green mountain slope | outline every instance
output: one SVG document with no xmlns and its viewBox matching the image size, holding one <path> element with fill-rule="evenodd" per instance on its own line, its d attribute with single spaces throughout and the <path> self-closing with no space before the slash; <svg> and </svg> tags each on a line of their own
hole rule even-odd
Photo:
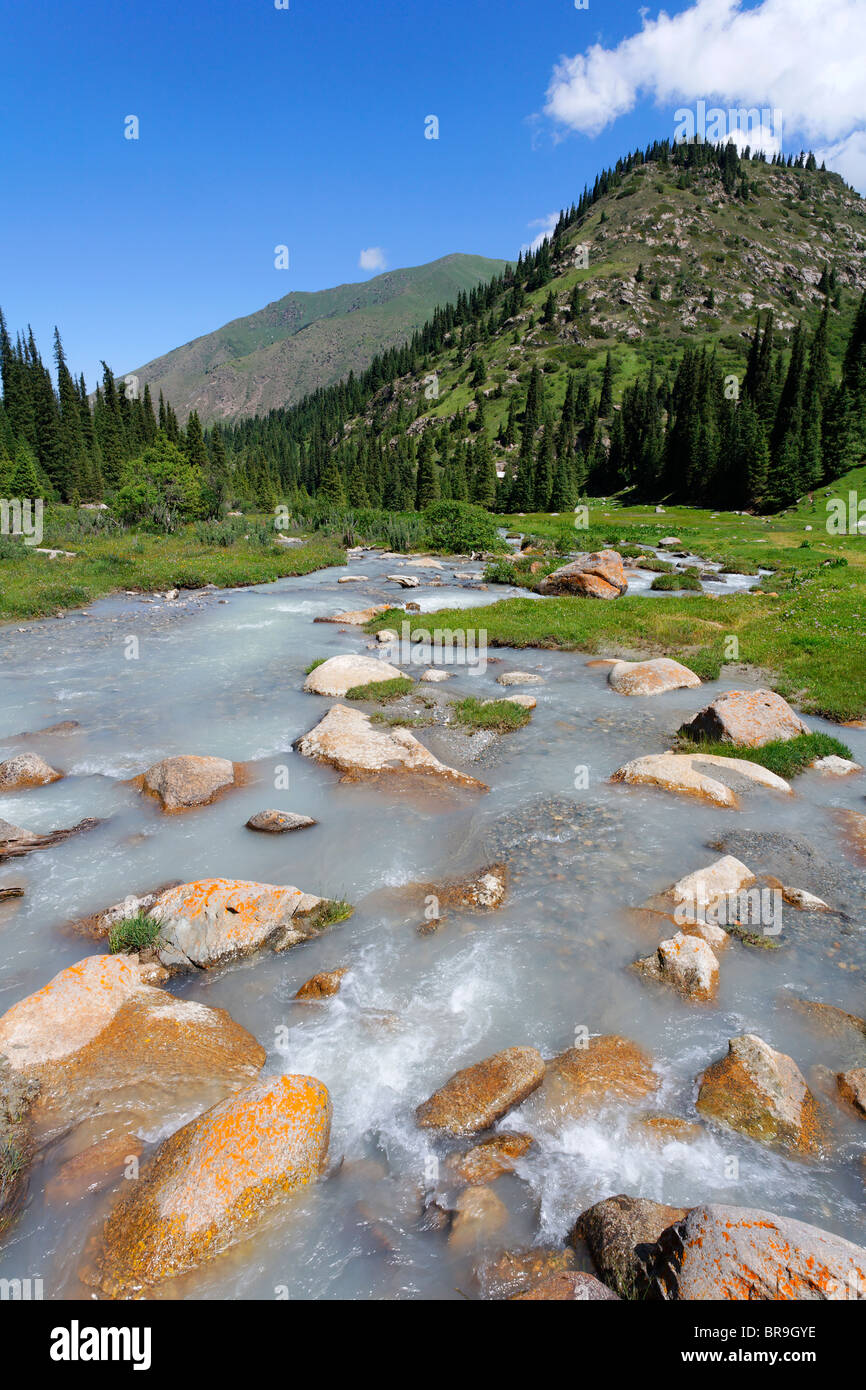
<svg viewBox="0 0 866 1390">
<path fill-rule="evenodd" d="M 311 293 L 294 292 L 246 317 L 234 321 L 134 370 L 142 385 L 149 384 L 155 400 L 160 389 L 183 419 L 194 408 L 204 422 L 227 420 L 293 404 L 309 393 L 365 369 L 378 353 L 403 341 L 431 316 L 436 306 L 446 303 L 502 271 L 506 263 L 477 256 L 453 254 L 422 266 L 391 271 L 364 282 Z"/>
</svg>

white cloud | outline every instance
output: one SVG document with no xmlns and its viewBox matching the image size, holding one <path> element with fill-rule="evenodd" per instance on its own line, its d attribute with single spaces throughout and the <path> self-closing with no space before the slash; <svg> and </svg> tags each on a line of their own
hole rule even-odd
<svg viewBox="0 0 866 1390">
<path fill-rule="evenodd" d="M 847 182 L 862 193 L 866 194 L 866 131 L 856 130 L 839 142 L 815 150 L 815 155 L 819 165 L 826 161 L 827 167 L 841 173 Z"/>
<path fill-rule="evenodd" d="M 853 133 L 866 124 L 866 83 L 863 72 L 866 43 L 866 4 L 861 0 L 764 0 L 746 9 L 742 0 L 695 0 L 687 9 L 672 17 L 661 11 L 655 20 L 643 13 L 641 30 L 609 50 L 596 43 L 579 56 L 562 58 L 555 68 L 547 93 L 546 114 L 561 126 L 593 136 L 648 97 L 661 105 L 717 100 L 724 107 L 770 107 L 781 111 L 785 129 L 807 143 L 838 146 L 856 167 L 861 155 L 846 150 Z"/>
<path fill-rule="evenodd" d="M 359 259 L 359 266 L 362 270 L 369 271 L 384 271 L 386 268 L 386 259 L 384 250 L 380 247 L 371 247 L 361 251 Z"/>
<path fill-rule="evenodd" d="M 530 229 L 540 228 L 540 230 L 530 243 L 525 243 L 521 248 L 524 254 L 529 251 L 535 252 L 541 245 L 545 238 L 551 238 L 559 219 L 559 213 L 555 212 L 534 220 L 527 224 Z"/>
</svg>

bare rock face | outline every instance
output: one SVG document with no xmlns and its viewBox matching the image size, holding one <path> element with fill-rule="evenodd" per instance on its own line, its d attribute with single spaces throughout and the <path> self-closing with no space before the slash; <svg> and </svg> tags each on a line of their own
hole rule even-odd
<svg viewBox="0 0 866 1390">
<path fill-rule="evenodd" d="M 294 996 L 296 1000 L 319 1000 L 336 995 L 340 990 L 343 977 L 348 973 L 348 966 L 330 971 L 318 973 L 303 984 Z"/>
<path fill-rule="evenodd" d="M 160 961 L 169 970 L 197 968 L 208 969 L 266 948 L 281 951 L 319 934 L 324 900 L 293 887 L 223 879 L 210 879 L 181 885 L 164 893 L 148 915 L 159 924 L 159 936 L 156 947 Z"/>
<path fill-rule="evenodd" d="M 184 755 L 166 759 L 149 768 L 142 776 L 141 787 L 144 792 L 158 798 L 164 811 L 170 813 L 181 812 L 213 802 L 219 794 L 237 783 L 240 767 L 227 759 Z"/>
<path fill-rule="evenodd" d="M 628 584 L 621 557 L 617 551 L 604 550 L 599 552 L 583 555 L 544 578 L 539 585 L 539 593 L 546 595 L 570 595 L 606 599 L 615 599 L 627 592 Z"/>
<path fill-rule="evenodd" d="M 659 694 L 676 689 L 697 687 L 701 685 L 701 679 L 687 667 L 667 657 L 638 662 L 617 662 L 610 670 L 608 680 L 612 688 L 621 694 L 629 696 L 646 696 Z"/>
<path fill-rule="evenodd" d="M 818 1153 L 822 1145 L 822 1127 L 814 1099 L 801 1072 L 792 1058 L 773 1049 L 757 1036 L 746 1034 L 730 1040 L 727 1056 L 712 1064 L 701 1077 L 697 1106 L 701 1114 L 761 1142 L 789 1149 L 806 1156 Z"/>
<path fill-rule="evenodd" d="M 313 669 L 306 677 L 303 688 L 308 693 L 337 697 L 345 696 L 348 690 L 354 687 L 400 678 L 403 673 L 392 665 L 373 657 L 351 654 L 332 657 Z"/>
<path fill-rule="evenodd" d="M 866 1296 L 866 1250 L 838 1236 L 802 1222 L 763 1211 L 740 1207 L 708 1205 L 695 1208 L 662 1234 L 651 1257 L 655 1291 L 663 1298 L 682 1300 L 731 1300 L 810 1301 L 862 1299 Z"/>
<path fill-rule="evenodd" d="M 654 786 L 665 791 L 696 797 L 722 807 L 737 809 L 739 805 L 738 788 L 758 786 L 793 795 L 790 785 L 780 777 L 760 765 L 746 760 L 699 753 L 678 754 L 666 752 L 646 756 L 630 761 L 613 774 L 612 781 L 636 785 Z"/>
<path fill-rule="evenodd" d="M 512 1301 L 619 1301 L 618 1295 L 593 1276 L 585 1273 L 564 1271 L 547 1276 L 530 1284 L 512 1297 Z"/>
<path fill-rule="evenodd" d="M 332 1109 L 327 1089 L 317 1079 L 301 1076 L 279 1076 L 259 1080 L 175 1132 L 160 1147 L 141 1179 L 122 1197 L 106 1223 L 95 1267 L 87 1278 L 105 1297 L 128 1297 L 212 1259 L 252 1233 L 270 1215 L 278 1212 L 289 1195 L 317 1179 L 326 1165 Z"/>
<path fill-rule="evenodd" d="M 840 1096 L 857 1111 L 862 1118 L 866 1118 L 866 1067 L 861 1066 L 837 1074 L 837 1084 Z"/>
<path fill-rule="evenodd" d="M 680 732 L 696 740 L 704 739 L 731 743 L 742 746 L 755 747 L 781 740 L 788 740 L 811 731 L 781 696 L 769 690 L 759 690 L 752 692 L 733 691 L 722 694 L 684 726 Z"/>
<path fill-rule="evenodd" d="M 341 772 L 347 781 L 386 774 L 405 773 L 425 775 L 463 787 L 483 791 L 489 790 L 483 783 L 442 763 L 415 738 L 407 728 L 386 729 L 375 726 L 364 712 L 339 704 L 333 706 L 314 729 L 296 741 L 295 747 L 302 755 L 327 763 Z"/>
<path fill-rule="evenodd" d="M 578 1119 L 610 1102 L 628 1103 L 643 1099 L 658 1089 L 659 1080 L 648 1054 L 634 1042 L 616 1035 L 606 1035 L 589 1039 L 587 1046 L 569 1049 L 547 1064 L 542 1084 L 523 1108 L 521 1119 L 528 1123 L 534 1121 L 556 1125 Z"/>
<path fill-rule="evenodd" d="M 650 1287 L 650 1277 L 646 1263 L 663 1231 L 686 1215 L 686 1210 L 661 1204 L 647 1199 L 618 1195 L 603 1200 L 587 1210 L 579 1218 L 571 1234 L 571 1240 L 585 1240 L 600 1278 L 623 1298 L 644 1298 Z"/>
<path fill-rule="evenodd" d="M 531 1047 L 512 1047 L 458 1072 L 415 1111 L 419 1127 L 439 1129 L 455 1135 L 474 1134 L 489 1128 L 512 1108 L 519 1104 L 539 1086 L 544 1076 L 544 1062 L 539 1053 Z"/>
<path fill-rule="evenodd" d="M 660 943 L 655 954 L 635 962 L 635 968 L 648 977 L 674 987 L 684 998 L 698 1002 L 713 1000 L 718 992 L 719 972 L 718 961 L 710 945 L 698 935 L 687 935 L 679 931 L 675 936 Z"/>
<path fill-rule="evenodd" d="M 312 827 L 318 823 L 315 819 L 301 814 L 270 809 L 257 813 L 246 822 L 247 828 L 263 833 L 274 834 L 288 833 L 299 829 Z"/>
<path fill-rule="evenodd" d="M 22 753 L 0 763 L 0 791 L 11 791 L 46 785 L 61 779 L 64 774 L 52 768 L 41 756 L 31 753 Z"/>
</svg>

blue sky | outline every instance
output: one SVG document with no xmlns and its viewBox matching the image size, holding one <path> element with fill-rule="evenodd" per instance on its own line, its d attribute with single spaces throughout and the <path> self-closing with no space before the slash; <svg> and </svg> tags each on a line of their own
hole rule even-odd
<svg viewBox="0 0 866 1390">
<path fill-rule="evenodd" d="M 785 107 L 785 149 L 808 144 L 826 152 L 861 189 L 866 185 L 862 68 L 863 0 L 672 0 L 663 20 L 657 6 L 595 0 L 579 11 L 572 0 L 366 0 L 294 0 L 282 11 L 270 0 L 83 0 L 77 5 L 45 0 L 6 7 L 0 120 L 3 214 L 0 218 L 0 301 L 13 330 L 31 321 L 45 353 L 56 321 L 72 366 L 93 381 L 101 356 L 123 371 L 287 293 L 366 278 L 360 252 L 380 248 L 387 267 L 420 263 L 456 250 L 510 258 L 607 163 L 634 146 L 673 133 L 675 108 L 701 98 Z M 274 269 L 274 247 L 289 246 L 290 270 Z M 425 116 L 439 116 L 440 139 L 424 139 Z M 140 139 L 124 139 L 124 119 L 139 117 Z"/>
</svg>

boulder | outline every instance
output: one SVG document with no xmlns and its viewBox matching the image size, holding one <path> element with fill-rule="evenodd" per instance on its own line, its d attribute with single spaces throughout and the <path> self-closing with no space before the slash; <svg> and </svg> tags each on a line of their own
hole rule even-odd
<svg viewBox="0 0 866 1390">
<path fill-rule="evenodd" d="M 120 1200 L 106 1222 L 95 1266 L 86 1280 L 108 1298 L 129 1297 L 210 1260 L 249 1235 L 267 1218 L 282 1211 L 287 1196 L 318 1178 L 327 1160 L 332 1108 L 326 1087 L 312 1077 L 283 1075 L 259 1080 L 206 1112 L 165 1140 L 141 1177 Z"/>
<path fill-rule="evenodd" d="M 588 1209 L 578 1219 L 569 1237 L 572 1243 L 586 1242 L 600 1278 L 623 1298 L 645 1298 L 650 1288 L 647 1261 L 663 1231 L 686 1216 L 684 1209 L 661 1204 L 648 1199 L 618 1195 L 604 1199 Z"/>
<path fill-rule="evenodd" d="M 503 686 L 539 685 L 544 684 L 544 678 L 538 674 L 519 671 L 512 671 L 501 674 L 497 678 L 497 683 Z"/>
<path fill-rule="evenodd" d="M 482 701 L 482 706 L 488 706 L 496 704 L 507 703 L 513 704 L 531 711 L 537 707 L 537 701 L 534 696 L 526 695 L 513 695 L 495 699 L 491 699 Z"/>
<path fill-rule="evenodd" d="M 362 711 L 338 704 L 333 706 L 314 729 L 296 741 L 295 748 L 303 755 L 328 764 L 342 773 L 344 782 L 385 774 L 408 773 L 428 776 L 474 790 L 488 791 L 485 784 L 442 763 L 420 743 L 407 728 L 378 728 Z"/>
<path fill-rule="evenodd" d="M 415 1111 L 419 1127 L 439 1129 L 455 1135 L 474 1134 L 489 1128 L 512 1108 L 519 1104 L 539 1086 L 544 1076 L 545 1068 L 540 1054 L 532 1047 L 512 1047 L 456 1073 Z"/>
<path fill-rule="evenodd" d="M 343 977 L 348 973 L 348 966 L 330 971 L 321 972 L 312 977 L 303 984 L 294 996 L 295 1000 L 319 1000 L 336 995 L 340 990 Z"/>
<path fill-rule="evenodd" d="M 521 1117 L 527 1124 L 538 1121 L 549 1127 L 573 1121 L 609 1103 L 628 1103 L 643 1099 L 657 1090 L 659 1081 L 649 1055 L 633 1042 L 616 1035 L 605 1035 L 589 1039 L 587 1046 L 570 1048 L 547 1064 L 542 1084 L 524 1107 Z"/>
<path fill-rule="evenodd" d="M 348 690 L 355 687 L 400 678 L 403 674 L 398 668 L 374 657 L 359 655 L 339 655 L 325 661 L 310 672 L 304 682 L 304 690 L 308 693 L 329 696 L 345 696 Z"/>
<path fill-rule="evenodd" d="M 344 584 L 367 581 L 368 576 L 359 574 L 352 575 L 349 575 L 338 578 L 338 584 Z"/>
<path fill-rule="evenodd" d="M 424 671 L 419 679 L 426 683 L 440 683 L 450 679 L 451 673 L 440 668 L 431 667 Z"/>
<path fill-rule="evenodd" d="M 756 1035 L 745 1034 L 731 1039 L 727 1056 L 710 1065 L 700 1079 L 697 1109 L 704 1116 L 759 1141 L 810 1156 L 821 1151 L 823 1137 L 821 1124 L 815 1101 L 801 1072 L 791 1057 L 776 1051 Z"/>
<path fill-rule="evenodd" d="M 212 803 L 220 793 L 237 784 L 240 766 L 223 758 L 182 755 L 166 759 L 154 765 L 145 772 L 140 780 L 141 790 L 159 799 L 163 810 L 168 813 L 181 812 Z"/>
<path fill-rule="evenodd" d="M 811 731 L 781 696 L 770 690 L 749 691 L 733 691 L 722 694 L 684 725 L 680 732 L 695 740 L 719 741 L 747 747 L 757 747 L 780 740 L 788 740 Z"/>
<path fill-rule="evenodd" d="M 0 763 L 0 791 L 5 792 L 46 785 L 61 779 L 64 774 L 54 769 L 39 755 L 32 753 L 22 753 Z"/>
<path fill-rule="evenodd" d="M 13 1006 L 0 1019 L 0 1053 L 12 1075 L 38 1084 L 39 1092 L 31 1113 L 34 1134 L 40 1146 L 86 1122 L 91 1141 L 142 1123 L 150 1126 L 188 1104 L 210 1104 L 257 1076 L 267 1055 L 254 1038 L 225 1012 L 175 998 L 145 983 L 136 956 L 91 956 L 58 974 L 47 986 Z"/>
<path fill-rule="evenodd" d="M 550 1275 L 574 1269 L 575 1259 L 573 1250 L 569 1248 L 541 1247 L 535 1246 L 529 1249 L 506 1250 L 486 1258 L 475 1267 L 475 1278 L 485 1298 L 495 1300 L 504 1299 L 536 1283 Z"/>
<path fill-rule="evenodd" d="M 515 1162 L 527 1152 L 534 1141 L 529 1134 L 503 1132 L 485 1140 L 462 1153 L 450 1155 L 445 1164 L 446 1174 L 449 1179 L 462 1183 L 475 1185 L 489 1183 L 503 1174 L 514 1171 Z"/>
<path fill-rule="evenodd" d="M 618 1295 L 589 1273 L 561 1271 L 547 1276 L 531 1284 L 512 1296 L 512 1301 L 618 1301 Z"/>
<path fill-rule="evenodd" d="M 719 968 L 717 959 L 709 944 L 698 936 L 678 932 L 675 936 L 660 943 L 654 955 L 635 962 L 635 968 L 648 977 L 672 986 L 687 999 L 701 1003 L 714 999 L 718 991 Z"/>
<path fill-rule="evenodd" d="M 667 895 L 673 903 L 677 922 L 685 918 L 698 920 L 723 899 L 738 893 L 755 881 L 755 876 L 749 868 L 734 856 L 726 855 L 703 868 L 683 877 L 672 886 Z"/>
<path fill-rule="evenodd" d="M 803 1301 L 862 1299 L 866 1296 L 866 1250 L 838 1236 L 802 1222 L 763 1211 L 733 1206 L 706 1205 L 694 1208 L 685 1217 L 662 1234 L 651 1257 L 655 1291 L 663 1298 L 680 1300 Z"/>
<path fill-rule="evenodd" d="M 855 762 L 835 755 L 830 755 L 816 760 L 810 765 L 812 769 L 828 775 L 847 776 L 862 771 L 863 767 Z"/>
<path fill-rule="evenodd" d="M 637 662 L 618 661 L 610 670 L 608 680 L 612 688 L 621 694 L 629 696 L 644 696 L 660 694 L 677 689 L 701 686 L 701 679 L 687 667 L 667 657 Z"/>
<path fill-rule="evenodd" d="M 617 551 L 603 550 L 595 553 L 579 555 L 575 560 L 556 570 L 542 580 L 538 587 L 538 592 L 545 595 L 573 595 L 605 599 L 616 599 L 627 591 L 628 585 L 621 557 Z"/>
<path fill-rule="evenodd" d="M 828 912 L 832 911 L 828 904 L 818 897 L 804 890 L 782 885 L 781 890 L 783 901 L 799 910 L 809 912 Z"/>
<path fill-rule="evenodd" d="M 667 752 L 646 756 L 630 761 L 613 774 L 612 781 L 636 785 L 648 785 L 680 794 L 697 797 L 722 807 L 737 809 L 739 805 L 737 790 L 754 785 L 789 794 L 793 791 L 787 782 L 759 764 L 747 760 L 698 753 L 684 754 Z"/>
<path fill-rule="evenodd" d="M 376 634 L 376 643 L 381 646 L 389 645 L 399 640 L 398 634 L 395 630 L 388 628 L 382 628 Z"/>
<path fill-rule="evenodd" d="M 387 604 L 377 604 L 362 610 L 354 610 L 328 616 L 317 616 L 313 621 L 317 623 L 335 623 L 347 626 L 363 626 L 372 621 L 381 614 L 392 609 L 395 605 Z"/>
<path fill-rule="evenodd" d="M 396 583 L 405 589 L 410 589 L 419 587 L 420 581 L 417 576 L 397 573 L 399 574 L 387 575 L 387 581 Z"/>
<path fill-rule="evenodd" d="M 72 827 L 40 834 L 16 826 L 5 820 L 0 820 L 0 863 L 7 859 L 19 858 L 35 851 L 54 847 L 75 835 L 93 829 L 102 823 L 98 818 L 87 818 Z"/>
<path fill-rule="evenodd" d="M 508 1221 L 508 1208 L 489 1186 L 468 1186 L 456 1199 L 455 1210 L 448 1241 L 450 1248 L 460 1251 L 488 1243 L 501 1231 Z"/>
<path fill-rule="evenodd" d="M 226 964 L 264 948 L 281 951 L 318 935 L 324 927 L 323 916 L 327 901 L 293 887 L 223 879 L 208 879 L 178 886 L 163 894 L 148 915 L 160 926 L 156 948 L 159 959 L 168 970 L 207 969 Z"/>
<path fill-rule="evenodd" d="M 854 1108 L 861 1117 L 866 1118 L 866 1067 L 860 1066 L 837 1074 L 836 1080 L 839 1093 L 844 1100 Z"/>
<path fill-rule="evenodd" d="M 164 892 L 178 884 L 167 884 L 142 895 L 129 895 L 120 902 L 86 917 L 73 921 L 70 925 L 72 931 L 95 940 L 107 940 L 113 928 L 121 922 L 140 915 L 146 915 L 156 904 Z"/>
<path fill-rule="evenodd" d="M 406 892 L 413 896 L 435 896 L 441 909 L 494 910 L 501 906 L 505 899 L 507 891 L 507 865 L 503 862 L 489 866 L 470 877 L 445 883 L 440 886 L 433 884 L 420 884 L 408 886 Z"/>
<path fill-rule="evenodd" d="M 270 809 L 257 813 L 246 822 L 246 827 L 255 831 L 272 834 L 286 833 L 297 830 L 314 826 L 318 823 L 315 819 L 301 814 Z"/>
</svg>

